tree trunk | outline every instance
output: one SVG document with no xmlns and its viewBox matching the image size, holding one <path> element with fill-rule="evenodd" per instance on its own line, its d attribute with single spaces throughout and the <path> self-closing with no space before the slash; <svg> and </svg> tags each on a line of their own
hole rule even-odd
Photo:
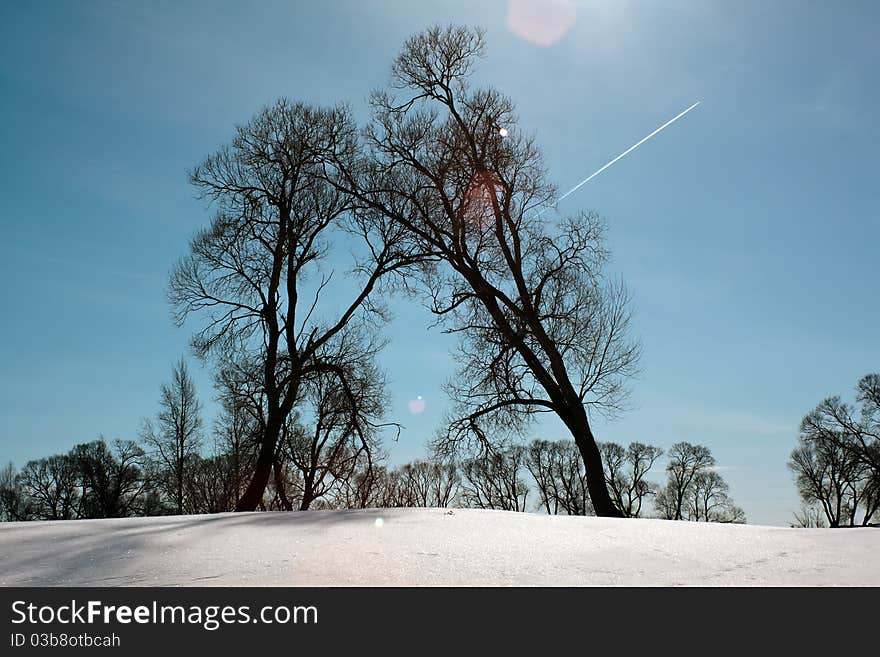
<svg viewBox="0 0 880 657">
<path fill-rule="evenodd" d="M 303 487 L 303 492 L 299 509 L 301 511 L 307 511 L 314 500 L 314 470 L 310 470 L 304 478 Z"/>
<path fill-rule="evenodd" d="M 183 475 L 182 460 L 178 462 L 177 471 L 177 483 L 176 498 L 177 514 L 182 516 L 183 512 Z"/>
<path fill-rule="evenodd" d="M 569 417 L 563 418 L 573 437 L 583 459 L 590 498 L 596 515 L 602 517 L 624 517 L 623 513 L 616 506 L 613 502 L 607 488 L 600 452 L 588 422 L 585 412 L 581 406 L 579 414 L 576 409 Z"/>
<path fill-rule="evenodd" d="M 282 465 L 280 460 L 276 458 L 273 465 L 276 490 L 282 509 L 286 511 L 292 511 L 292 505 L 286 493 L 286 486 L 283 477 Z"/>
<path fill-rule="evenodd" d="M 248 486 L 236 506 L 235 511 L 242 512 L 255 511 L 261 502 L 275 463 L 275 456 L 276 446 L 281 427 L 274 422 L 266 425 L 261 446 L 254 469 L 254 473 Z"/>
</svg>

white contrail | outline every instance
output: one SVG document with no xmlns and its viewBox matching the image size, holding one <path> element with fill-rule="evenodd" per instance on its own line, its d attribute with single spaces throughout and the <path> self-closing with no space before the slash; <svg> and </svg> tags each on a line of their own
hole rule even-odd
<svg viewBox="0 0 880 657">
<path fill-rule="evenodd" d="M 698 101 L 659 127 L 596 171 L 579 183 L 577 185 L 557 199 L 557 203 L 563 200 L 606 169 L 625 156 L 668 126 L 698 106 L 701 101 Z"/>
</svg>

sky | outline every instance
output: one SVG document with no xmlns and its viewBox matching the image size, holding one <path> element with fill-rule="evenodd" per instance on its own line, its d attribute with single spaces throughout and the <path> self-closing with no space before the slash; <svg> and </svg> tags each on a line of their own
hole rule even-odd
<svg viewBox="0 0 880 657">
<path fill-rule="evenodd" d="M 231 138 L 233 128 L 279 96 L 320 104 L 346 101 L 363 116 L 369 91 L 386 84 L 391 61 L 408 35 L 439 21 L 482 26 L 487 30 L 487 58 L 479 64 L 475 80 L 504 90 L 517 104 L 521 128 L 534 133 L 558 189 L 565 191 L 677 113 L 699 100 L 701 105 L 560 203 L 561 211 L 593 210 L 607 220 L 612 273 L 624 278 L 634 297 L 633 335 L 643 342 L 642 373 L 632 383 L 632 409 L 615 421 L 594 418 L 598 440 L 649 442 L 666 448 L 681 440 L 708 445 L 750 523 L 788 525 L 800 503 L 786 463 L 803 416 L 828 395 L 850 398 L 860 376 L 880 370 L 880 306 L 877 302 L 880 187 L 874 162 L 880 139 L 876 122 L 879 9 L 873 3 L 543 0 L 536 9 L 520 1 L 450 2 L 45 2 L 0 4 L 0 275 L 4 308 L 0 331 L 0 460 L 19 464 L 97 438 L 136 438 L 142 419 L 156 413 L 160 386 L 181 354 L 190 357 L 209 421 L 216 411 L 209 369 L 190 356 L 191 327 L 175 328 L 166 299 L 167 274 L 212 213 L 187 182 L 187 171 Z M 428 328 L 431 318 L 415 303 L 396 301 L 382 363 L 390 378 L 390 418 L 406 425 L 398 440 L 385 443 L 394 463 L 422 457 L 447 408 L 442 383 L 453 374 L 451 338 Z M 548 421 L 533 428 L 534 437 L 565 439 L 562 427 Z M 424 412 L 411 413 L 409 402 L 422 396 Z"/>
</svg>

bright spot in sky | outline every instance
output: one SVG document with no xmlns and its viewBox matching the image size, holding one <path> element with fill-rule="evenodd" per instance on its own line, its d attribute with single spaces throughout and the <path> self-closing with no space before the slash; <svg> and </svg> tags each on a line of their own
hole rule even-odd
<svg viewBox="0 0 880 657">
<path fill-rule="evenodd" d="M 413 414 L 421 414 L 425 409 L 426 404 L 421 395 L 414 400 L 410 400 L 408 404 L 410 412 Z"/>
<path fill-rule="evenodd" d="M 509 29 L 515 34 L 535 44 L 546 47 L 555 43 L 571 28 L 576 19 L 576 8 L 573 0 L 509 0 L 507 22 Z"/>
<path fill-rule="evenodd" d="M 384 525 L 384 521 L 382 517 L 377 517 L 374 523 L 375 527 L 381 527 Z"/>
<path fill-rule="evenodd" d="M 502 137 L 506 137 L 509 135 L 509 131 L 505 128 L 503 128 L 503 127 L 499 129 L 499 135 Z"/>
</svg>

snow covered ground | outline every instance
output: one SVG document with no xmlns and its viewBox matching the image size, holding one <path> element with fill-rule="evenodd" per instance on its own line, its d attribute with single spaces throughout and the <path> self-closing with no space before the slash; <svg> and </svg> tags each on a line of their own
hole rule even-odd
<svg viewBox="0 0 880 657">
<path fill-rule="evenodd" d="M 571 517 L 464 509 L 386 509 L 318 512 L 230 514 L 104 520 L 0 524 L 0 585 L 151 586 L 253 585 L 257 586 L 510 585 L 574 586 L 587 585 L 761 585 L 880 585 L 880 529 L 797 529 L 663 521 Z"/>
</svg>

